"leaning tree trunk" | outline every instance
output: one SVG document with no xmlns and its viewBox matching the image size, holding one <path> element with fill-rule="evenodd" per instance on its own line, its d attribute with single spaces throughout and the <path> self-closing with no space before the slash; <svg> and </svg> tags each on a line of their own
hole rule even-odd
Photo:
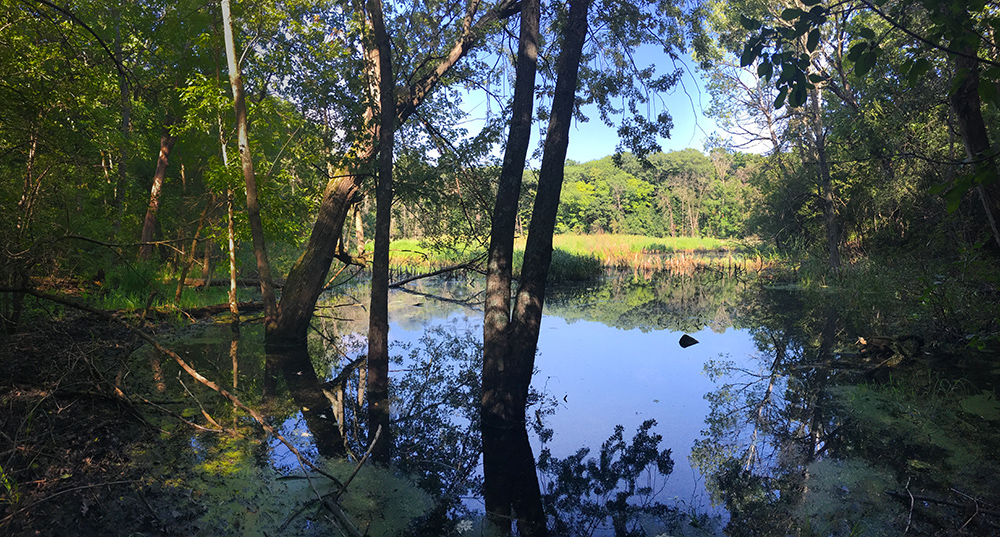
<svg viewBox="0 0 1000 537">
<path fill-rule="evenodd" d="M 238 145 L 246 189 L 248 220 L 250 226 L 265 313 L 265 329 L 270 330 L 277 324 L 278 310 L 264 238 L 257 192 L 256 178 L 249 146 L 248 135 L 247 112 L 240 69 L 237 58 L 231 20 L 230 0 L 222 0 L 223 26 L 230 81 L 232 87 L 237 124 Z"/>
<path fill-rule="evenodd" d="M 153 247 L 152 243 L 156 226 L 157 214 L 160 205 L 163 185 L 166 177 L 166 171 L 169 164 L 169 155 L 177 139 L 169 132 L 173 121 L 169 116 L 162 130 L 159 153 L 150 193 L 150 199 L 141 234 L 141 241 L 140 258 L 146 260 L 152 257 Z"/>
<path fill-rule="evenodd" d="M 364 175 L 351 171 L 347 171 L 330 179 L 324 192 L 315 223 L 305 250 L 290 271 L 282 291 L 278 324 L 266 332 L 269 345 L 297 345 L 304 341 L 317 299 L 323 290 L 332 261 L 337 255 L 337 246 L 342 236 L 345 219 L 362 186 Z M 503 0 L 473 23 L 474 7 L 469 10 L 463 23 L 463 30 L 450 51 L 437 62 L 426 74 L 396 93 L 400 96 L 396 104 L 396 126 L 402 125 L 426 99 L 445 75 L 476 45 L 480 37 L 491 25 L 518 12 L 522 5 L 516 0 Z M 369 142 L 354 149 L 357 162 L 369 163 L 376 153 L 375 143 Z"/>
<path fill-rule="evenodd" d="M 388 305 L 390 229 L 391 217 L 395 104 L 393 92 L 395 85 L 393 77 L 391 59 L 391 42 L 385 28 L 382 13 L 382 4 L 380 0 L 368 0 L 367 7 L 371 30 L 374 34 L 376 49 L 371 55 L 372 63 L 370 83 L 372 96 L 378 99 L 379 113 L 378 146 L 378 176 L 376 186 L 376 209 L 375 242 L 372 269 L 368 347 L 368 440 L 372 447 L 372 462 L 388 465 L 390 457 L 391 437 L 389 429 L 388 355 Z"/>
</svg>

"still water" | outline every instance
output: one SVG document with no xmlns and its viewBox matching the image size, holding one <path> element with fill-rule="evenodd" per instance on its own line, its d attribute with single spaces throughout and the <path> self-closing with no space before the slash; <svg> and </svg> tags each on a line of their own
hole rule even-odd
<svg viewBox="0 0 1000 537">
<path fill-rule="evenodd" d="M 996 356 L 934 345 L 919 334 L 893 333 L 897 321 L 832 292 L 815 293 L 763 286 L 713 274 L 685 276 L 621 274 L 597 283 L 554 285 L 547 298 L 528 413 L 534 454 L 538 456 L 543 492 L 552 491 L 553 517 L 567 533 L 594 535 L 876 535 L 997 534 L 1000 487 Z M 481 472 L 475 423 L 482 294 L 477 279 L 426 280 L 390 293 L 390 338 L 397 359 L 391 368 L 398 465 L 393 473 L 366 472 L 343 502 L 372 536 L 397 532 L 448 535 L 478 535 L 482 503 L 475 490 Z M 178 456 L 197 466 L 194 477 L 213 484 L 205 493 L 221 506 L 233 502 L 221 489 L 253 488 L 261 533 L 312 534 L 333 523 L 303 508 L 311 494 L 294 455 L 273 437 L 248 446 L 200 434 L 179 445 Z M 280 431 L 308 457 L 315 459 L 323 432 L 295 387 L 300 371 L 269 387 L 258 330 L 248 327 L 238 342 L 230 343 L 223 328 L 210 326 L 175 345 L 205 369 L 226 376 L 236 350 L 236 392 L 267 411 Z M 309 356 L 328 399 L 340 401 L 340 439 L 356 457 L 364 450 L 364 415 L 357 403 L 358 374 L 344 369 L 361 355 L 367 328 L 364 285 L 329 293 L 317 317 Z M 653 465 L 644 449 L 654 455 L 668 449 L 673 468 Z M 621 450 L 606 449 L 608 467 L 601 471 L 602 445 L 611 446 L 617 427 Z M 351 473 L 352 461 L 327 465 L 337 476 Z M 217 525 L 240 517 L 238 509 L 214 515 Z M 634 472 L 634 480 L 607 481 L 609 474 Z M 700 342 L 684 349 L 678 343 L 684 333 Z M 184 387 L 195 399 L 212 396 Z M 328 380 L 347 379 L 338 389 Z"/>
</svg>

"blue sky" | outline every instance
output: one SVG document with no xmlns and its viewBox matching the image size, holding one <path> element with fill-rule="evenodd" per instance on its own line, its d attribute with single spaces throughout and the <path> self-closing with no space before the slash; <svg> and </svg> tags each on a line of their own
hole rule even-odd
<svg viewBox="0 0 1000 537">
<path fill-rule="evenodd" d="M 703 150 L 705 138 L 716 130 L 715 121 L 703 115 L 703 109 L 708 107 L 709 96 L 703 88 L 699 75 L 694 69 L 694 64 L 688 56 L 685 62 L 683 79 L 670 93 L 658 95 L 659 102 L 651 115 L 653 118 L 663 106 L 668 110 L 673 119 L 674 126 L 669 139 L 661 138 L 657 141 L 665 152 L 690 148 Z M 586 123 L 574 122 L 571 132 L 567 158 L 582 162 L 613 154 L 618 144 L 617 128 L 606 126 L 600 119 L 595 108 L 584 112 L 593 119 Z"/>
<path fill-rule="evenodd" d="M 703 109 L 707 108 L 710 96 L 704 89 L 699 74 L 694 68 L 694 63 L 686 53 L 676 65 L 685 71 L 682 80 L 670 93 L 658 95 L 652 106 L 650 117 L 654 117 L 664 107 L 671 113 L 674 125 L 669 139 L 661 138 L 657 140 L 665 152 L 690 148 L 704 150 L 704 140 L 716 130 L 715 121 L 703 115 Z M 567 158 L 579 162 L 587 162 L 613 154 L 618 144 L 617 127 L 609 127 L 602 122 L 595 107 L 588 107 L 583 111 L 591 120 L 585 123 L 574 121 L 570 134 Z M 474 132 L 478 127 L 476 119 L 481 119 L 485 114 L 485 97 L 481 94 L 471 93 L 466 98 L 466 105 L 472 119 L 465 126 Z M 657 51 L 646 50 L 641 58 L 646 62 L 672 69 L 671 60 Z M 538 133 L 540 126 L 535 126 L 530 147 L 531 151 L 538 146 Z"/>
</svg>

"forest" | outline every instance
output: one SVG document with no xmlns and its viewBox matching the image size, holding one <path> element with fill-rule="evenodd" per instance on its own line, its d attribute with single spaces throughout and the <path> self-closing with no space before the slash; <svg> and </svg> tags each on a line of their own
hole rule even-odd
<svg viewBox="0 0 1000 537">
<path fill-rule="evenodd" d="M 604 447 L 647 457 L 641 466 L 593 476 L 632 475 L 606 503 L 608 532 L 568 525 L 554 493 L 537 475 L 572 460 L 536 456 L 546 395 L 533 384 L 543 314 L 568 291 L 554 284 L 553 264 L 595 262 L 602 254 L 559 251 L 559 237 L 713 241 L 701 254 L 726 263 L 690 269 L 735 278 L 765 294 L 792 287 L 822 302 L 862 305 L 864 322 L 842 323 L 808 299 L 812 336 L 828 360 L 835 345 L 871 346 L 874 331 L 892 341 L 892 355 L 979 353 L 995 372 L 1000 343 L 1000 189 L 997 142 L 1000 119 L 1000 3 L 968 0 L 696 0 L 623 3 L 613 0 L 489 0 L 406 2 L 319 0 L 114 0 L 0 0 L 0 414 L 0 530 L 17 534 L 129 534 L 127 509 L 147 511 L 141 535 L 227 534 L 160 507 L 176 500 L 127 461 L 166 448 L 171 431 L 244 438 L 290 453 L 301 473 L 335 488 L 302 502 L 341 534 L 366 534 L 343 496 L 362 465 L 390 474 L 409 465 L 407 452 L 454 412 L 467 417 L 476 443 L 441 450 L 476 454 L 472 464 L 449 462 L 470 483 L 465 490 L 427 469 L 416 480 L 436 505 L 388 534 L 462 534 L 468 510 L 462 491 L 483 498 L 483 533 L 654 535 L 641 521 L 662 511 L 635 508 L 636 476 L 654 467 L 668 475 L 673 464 L 646 423 L 628 449 L 620 431 Z M 425 264 L 410 270 L 481 282 L 478 340 L 437 349 L 446 356 L 475 355 L 478 361 L 462 371 L 463 407 L 444 389 L 399 376 L 391 326 L 401 241 L 419 244 Z M 604 290 L 605 314 L 560 313 L 620 327 L 694 332 L 723 323 L 725 308 L 758 316 L 757 298 L 707 300 L 685 283 L 686 296 L 672 313 L 644 301 L 648 317 Z M 700 79 L 706 115 L 718 125 L 699 148 L 665 151 L 661 144 L 678 130 L 663 96 L 681 90 L 684 76 Z M 200 323 L 225 324 L 232 333 L 232 372 L 207 370 L 171 347 Z M 617 151 L 583 163 L 565 158 L 577 124 L 587 120 L 617 129 Z M 326 300 L 360 281 L 365 299 L 349 331 L 363 341 L 358 351 L 345 352 L 349 337 L 328 327 L 345 320 Z M 718 483 L 751 483 L 750 462 L 742 474 L 702 453 L 690 455 L 722 476 L 707 489 L 736 516 L 752 495 L 726 496 Z M 149 372 L 131 357 L 144 347 L 177 371 L 186 392 L 167 402 L 158 358 Z M 416 426 L 397 409 L 404 390 L 448 402 L 423 408 L 435 425 Z M 296 407 L 318 445 L 307 449 L 285 439 L 279 414 Z M 969 380 L 969 396 L 984 396 L 986 428 L 995 429 L 995 373 Z M 239 338 L 257 341 L 257 361 L 237 374 Z M 619 283 L 624 265 L 606 261 L 589 276 Z M 961 530 L 985 535 L 997 527 L 995 509 Z M 759 338 L 778 368 L 787 349 L 772 335 Z M 663 250 L 642 249 L 630 256 L 666 267 Z M 131 490 L 150 495 L 116 510 L 108 506 Z M 734 521 L 725 534 L 766 535 L 768 523 L 738 531 Z M 287 390 L 292 403 L 267 403 L 276 391 Z M 59 496 L 74 503 L 74 513 L 58 514 Z M 777 307 L 761 324 L 791 315 Z M 671 61 L 646 65 L 651 50 Z M 331 476 L 336 461 L 355 474 Z"/>
</svg>

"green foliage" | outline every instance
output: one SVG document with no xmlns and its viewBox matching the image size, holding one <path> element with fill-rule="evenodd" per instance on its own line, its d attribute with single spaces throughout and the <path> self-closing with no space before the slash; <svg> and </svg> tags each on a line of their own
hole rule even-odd
<svg viewBox="0 0 1000 537">
<path fill-rule="evenodd" d="M 151 294 L 160 291 L 163 286 L 159 284 L 159 268 L 155 262 L 137 262 L 118 265 L 108 269 L 106 276 L 106 281 L 103 287 L 104 291 L 103 302 L 105 307 L 109 309 L 140 309 L 146 306 Z M 153 304 L 161 301 L 157 299 Z"/>
<path fill-rule="evenodd" d="M 641 235 L 657 237 L 674 236 L 711 236 L 721 238 L 741 236 L 744 232 L 743 207 L 750 195 L 751 189 L 736 166 L 741 161 L 737 156 L 718 150 L 710 158 L 696 150 L 688 150 L 650 154 L 644 164 L 629 154 L 621 155 L 620 166 L 610 157 L 581 164 L 567 165 L 556 228 L 559 233 L 605 233 Z"/>
<path fill-rule="evenodd" d="M 0 496 L 0 500 L 11 505 L 17 505 L 20 501 L 20 494 L 17 482 L 0 466 L 0 486 L 2 486 L 3 492 Z"/>
</svg>

